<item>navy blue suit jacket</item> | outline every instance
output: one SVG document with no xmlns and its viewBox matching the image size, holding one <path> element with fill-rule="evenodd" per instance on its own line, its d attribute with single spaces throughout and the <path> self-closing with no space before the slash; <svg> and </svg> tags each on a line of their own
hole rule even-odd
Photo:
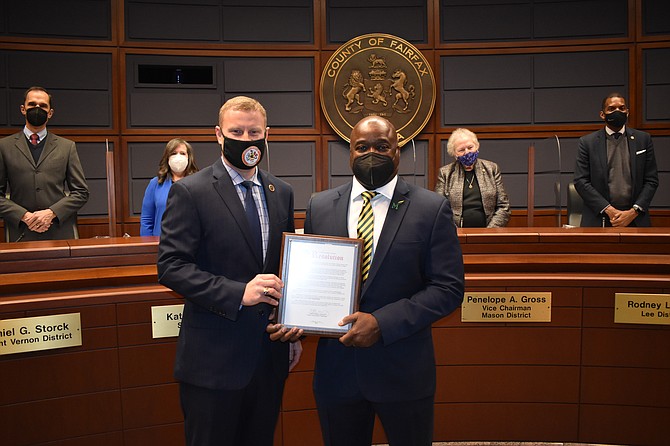
<svg viewBox="0 0 670 446">
<path fill-rule="evenodd" d="M 591 227 L 602 225 L 602 217 L 599 213 L 608 205 L 610 200 L 608 183 L 607 138 L 605 127 L 599 130 L 580 138 L 574 177 L 575 188 L 584 201 L 581 226 Z M 649 207 L 658 185 L 658 178 L 656 161 L 651 137 L 648 133 L 626 127 L 626 134 L 629 150 L 631 163 L 632 189 L 632 203 L 642 207 L 646 212 L 637 216 L 634 221 L 635 225 L 639 227 L 650 226 Z"/>
<path fill-rule="evenodd" d="M 318 346 L 314 382 L 316 400 L 344 400 L 361 392 L 366 399 L 377 402 L 407 401 L 432 396 L 435 391 L 435 364 L 431 324 L 452 312 L 461 305 L 464 293 L 464 274 L 461 250 L 448 201 L 434 192 L 408 184 L 399 178 L 377 246 L 369 275 L 361 292 L 359 308 L 362 312 L 370 313 L 377 319 L 381 332 L 381 340 L 369 348 L 345 347 L 338 339 L 321 338 Z M 348 237 L 347 219 L 352 183 L 317 194 L 311 199 L 307 212 L 305 226 L 305 233 Z"/>
<path fill-rule="evenodd" d="M 265 330 L 272 307 L 267 304 L 239 308 L 246 284 L 258 273 L 278 273 L 282 232 L 294 232 L 293 191 L 287 183 L 263 171 L 258 171 L 266 199 L 269 218 L 269 238 L 265 263 L 255 256 L 251 247 L 251 237 L 243 206 L 229 175 L 219 158 L 213 165 L 172 184 L 163 218 L 158 257 L 159 282 L 185 297 L 183 318 L 177 345 L 175 376 L 177 380 L 206 388 L 233 390 L 246 386 L 263 357 L 272 359 L 279 380 L 288 375 L 288 343 L 271 342 Z"/>
</svg>

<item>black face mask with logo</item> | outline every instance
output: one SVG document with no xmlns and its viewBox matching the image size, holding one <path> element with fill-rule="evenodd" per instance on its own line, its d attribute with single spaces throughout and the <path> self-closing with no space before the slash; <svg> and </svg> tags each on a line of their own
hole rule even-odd
<svg viewBox="0 0 670 446">
<path fill-rule="evenodd" d="M 248 170 L 253 168 L 260 163 L 265 153 L 266 147 L 266 143 L 265 139 L 261 139 L 253 141 L 243 141 L 224 137 L 223 149 L 223 154 L 226 160 L 235 167 L 242 170 Z"/>
<path fill-rule="evenodd" d="M 395 166 L 392 158 L 372 152 L 370 152 L 354 159 L 352 167 L 353 172 L 358 181 L 368 190 L 373 190 L 385 185 L 394 178 Z"/>
<path fill-rule="evenodd" d="M 48 112 L 43 109 L 39 107 L 33 107 L 26 110 L 26 118 L 29 123 L 30 124 L 35 127 L 40 127 L 46 123 L 48 118 Z"/>
</svg>

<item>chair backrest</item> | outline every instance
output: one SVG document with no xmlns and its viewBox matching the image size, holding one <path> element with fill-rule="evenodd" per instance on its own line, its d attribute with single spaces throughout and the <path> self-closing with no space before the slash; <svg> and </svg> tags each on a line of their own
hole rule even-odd
<svg viewBox="0 0 670 446">
<path fill-rule="evenodd" d="M 567 190 L 567 225 L 579 227 L 581 224 L 583 204 L 583 200 L 576 190 L 573 182 L 569 182 Z"/>
</svg>

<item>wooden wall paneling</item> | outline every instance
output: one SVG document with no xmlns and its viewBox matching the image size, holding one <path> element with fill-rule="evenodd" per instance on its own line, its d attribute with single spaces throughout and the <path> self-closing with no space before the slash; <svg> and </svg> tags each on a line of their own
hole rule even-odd
<svg viewBox="0 0 670 446">
<path fill-rule="evenodd" d="M 124 430 L 123 440 L 124 440 L 123 446 L 143 446 L 150 445 L 173 446 L 184 446 L 184 434 L 183 423 L 173 423 L 171 424 L 165 424 L 141 428 L 131 429 Z"/>
<path fill-rule="evenodd" d="M 515 403 L 451 403 L 447 404 L 435 404 L 435 440 L 468 441 L 476 438 L 479 441 L 520 441 L 541 442 L 548 438 L 555 442 L 576 442 L 578 437 L 579 406 L 575 404 Z"/>
<path fill-rule="evenodd" d="M 581 403 L 586 404 L 658 407 L 670 408 L 670 385 L 667 381 L 670 372 L 667 368 L 663 369 L 636 368 L 628 367 L 624 368 L 604 367 L 581 367 Z"/>
<path fill-rule="evenodd" d="M 581 406 L 579 417 L 579 441 L 589 443 L 595 442 L 602 443 L 653 446 L 663 446 L 667 444 L 667 435 L 659 434 L 659 426 L 667 426 L 667 421 L 670 417 L 670 409 L 629 406 L 585 405 Z"/>
<path fill-rule="evenodd" d="M 651 326 L 644 326 L 637 328 L 627 324 L 622 324 L 623 326 L 616 329 L 600 328 L 583 328 L 583 334 L 582 347 L 583 351 L 582 363 L 586 366 L 660 368 L 666 369 L 667 374 L 670 369 L 670 358 L 666 355 L 658 355 L 660 346 L 667 345 L 670 341 L 670 327 L 666 326 L 656 329 Z"/>
<path fill-rule="evenodd" d="M 667 358 L 658 354 L 658 346 L 667 344 L 668 327 L 613 324 L 612 298 L 615 291 L 668 292 L 667 276 L 632 271 L 626 276 L 619 274 L 502 273 L 482 274 L 467 272 L 467 291 L 552 291 L 554 299 L 552 323 L 461 324 L 459 310 L 433 326 L 437 363 L 438 388 L 436 403 L 435 440 L 544 441 L 611 440 L 610 431 L 623 432 L 615 423 L 621 414 L 636 416 L 633 425 L 648 430 L 639 444 L 663 444 L 662 420 L 667 416 Z M 1 301 L 6 314 L 44 315 L 60 311 L 81 310 L 85 327 L 84 346 L 49 352 L 35 352 L 1 358 L 0 367 L 28 378 L 48 367 L 67 374 L 71 356 L 90 358 L 76 370 L 95 373 L 71 384 L 55 378 L 26 392 L 8 393 L 13 399 L 0 406 L 0 415 L 17 408 L 20 415 L 33 410 L 43 414 L 45 401 L 61 401 L 71 405 L 72 393 L 98 396 L 100 384 L 115 395 L 118 411 L 123 414 L 123 432 L 126 443 L 151 438 L 172 438 L 175 445 L 183 437 L 177 387 L 171 375 L 175 338 L 151 339 L 150 307 L 180 300 L 161 286 L 115 286 L 104 292 L 104 284 L 99 291 L 57 292 L 48 288 L 39 295 L 14 296 Z M 280 422 L 277 428 L 277 444 L 322 444 L 311 386 L 318 337 L 305 337 L 303 358 L 287 382 Z M 556 250 L 560 238 L 558 229 L 532 231 L 527 229 L 501 231 L 459 230 L 459 238 L 464 247 L 487 245 L 496 256 L 504 256 L 511 246 L 526 243 L 528 252 L 539 246 Z M 601 243 L 583 244 L 580 239 L 592 238 L 594 230 L 582 229 L 564 234 L 566 244 L 597 252 L 601 244 L 621 245 L 621 249 L 650 245 L 647 235 L 656 232 L 659 246 L 666 240 L 660 229 L 608 229 Z M 69 241 L 73 254 L 83 258 L 111 256 L 116 262 L 125 254 L 155 249 L 156 238 L 115 239 Z M 120 428 L 104 425 L 85 432 L 70 429 L 70 419 L 60 423 L 68 431 L 58 435 L 49 424 L 42 429 L 44 442 L 67 441 L 77 435 L 90 436 L 106 433 L 111 442 Z M 375 442 L 387 441 L 379 424 L 375 425 Z M 612 388 L 625 379 L 636 381 L 632 386 Z M 28 372 L 7 363 L 26 361 Z M 88 403 L 77 400 L 77 411 L 91 408 Z M 625 429 L 621 438 L 629 439 L 633 430 Z M 96 373 L 96 367 L 105 367 L 104 373 Z M 34 444 L 34 437 L 21 444 Z M 652 423 L 639 419 L 648 415 Z"/>
<path fill-rule="evenodd" d="M 318 336 L 307 336 L 302 341 L 303 351 L 300 362 L 290 374 L 286 382 L 282 402 L 282 410 L 280 415 L 283 446 L 296 445 L 317 445 L 322 444 L 320 427 L 316 410 L 316 406 L 312 390 L 312 381 Z"/>
<path fill-rule="evenodd" d="M 485 367 L 462 365 L 437 366 L 437 388 L 435 400 L 437 404 L 446 403 L 468 403 L 472 404 L 487 403 L 555 403 L 576 404 L 579 400 L 580 367 L 576 366 L 495 365 Z"/>
<path fill-rule="evenodd" d="M 30 355 L 21 354 L 3 359 L 0 363 L 0 372 L 5 379 L 13 385 L 4 386 L 0 399 L 0 405 L 11 405 L 46 399 L 70 397 L 79 394 L 102 392 L 117 389 L 119 384 L 118 370 L 118 359 L 115 349 L 103 349 L 73 352 L 68 348 L 50 352 Z"/>
<path fill-rule="evenodd" d="M 309 410 L 316 409 L 316 404 L 312 390 L 312 386 L 313 370 L 302 371 L 291 373 L 286 381 L 284 393 L 282 401 L 282 411 Z"/>
<path fill-rule="evenodd" d="M 628 92 L 630 104 L 634 107 L 630 125 L 653 131 L 655 139 L 669 131 L 661 113 L 653 120 L 643 121 L 642 114 L 654 109 L 663 110 L 652 103 L 661 103 L 666 90 L 662 75 L 668 46 L 666 28 L 658 20 L 661 1 L 619 1 L 602 6 L 614 19 L 599 22 L 597 27 L 583 27 L 581 21 L 588 21 L 603 2 L 540 3 L 529 6 L 529 23 L 535 23 L 530 40 L 501 40 L 495 26 L 484 29 L 473 28 L 456 37 L 464 40 L 445 40 L 441 37 L 444 23 L 455 18 L 465 26 L 472 17 L 485 20 L 491 8 L 481 16 L 456 16 L 444 13 L 453 7 L 435 0 L 394 6 L 393 15 L 405 8 L 422 11 L 417 19 L 409 19 L 413 15 L 401 14 L 405 23 L 425 23 L 413 30 L 427 30 L 425 41 L 415 42 L 428 57 L 433 57 L 434 71 L 439 72 L 441 63 L 434 63 L 446 57 L 531 56 L 538 60 L 537 73 L 545 83 L 543 87 L 537 86 L 537 97 L 533 112 L 536 124 L 523 124 L 491 126 L 491 122 L 478 123 L 476 131 L 483 139 L 493 137 L 494 132 L 501 132 L 501 138 L 530 138 L 539 132 L 552 132 L 564 137 L 569 134 L 575 137 L 596 129 L 601 123 L 590 110 L 597 108 L 587 99 L 587 95 L 600 96 L 589 78 L 604 79 L 601 73 L 603 66 L 611 68 L 611 64 L 597 63 L 597 56 L 614 51 L 628 52 L 628 70 L 607 70 L 617 76 L 625 74 L 631 87 Z M 111 14 L 96 15 L 96 19 L 109 20 L 111 24 L 95 30 L 110 29 L 109 38 L 92 40 L 79 26 L 69 28 L 73 35 L 47 38 L 40 35 L 0 36 L 11 53 L 46 54 L 47 58 L 57 55 L 61 71 L 70 69 L 73 64 L 61 63 L 73 58 L 79 60 L 91 54 L 109 54 L 111 58 L 111 87 L 106 89 L 108 98 L 104 101 L 91 97 L 92 92 L 83 90 L 81 85 L 88 85 L 103 78 L 77 64 L 78 73 L 67 78 L 76 84 L 66 88 L 56 82 L 37 79 L 41 83 L 53 84 L 49 89 L 66 93 L 53 122 L 53 126 L 59 125 L 58 118 L 69 116 L 75 119 L 67 128 L 60 124 L 57 131 L 65 136 L 101 134 L 109 135 L 110 130 L 91 126 L 88 120 L 100 118 L 99 104 L 111 104 L 111 116 L 107 125 L 116 136 L 131 134 L 168 135 L 174 128 L 149 127 L 135 130 L 117 127 L 126 121 L 126 92 L 131 85 L 127 82 L 125 57 L 128 52 L 150 56 L 230 58 L 261 58 L 269 55 L 279 57 L 305 57 L 315 59 L 314 86 L 320 78 L 320 56 L 337 47 L 338 43 L 327 38 L 330 27 L 343 25 L 336 33 L 348 29 L 347 21 L 337 20 L 343 10 L 349 13 L 376 11 L 377 6 L 369 4 L 362 8 L 349 2 L 331 3 L 314 0 L 292 2 L 286 12 L 299 10 L 304 13 L 292 14 L 291 21 L 298 17 L 307 25 L 295 31 L 312 36 L 296 39 L 282 37 L 286 21 L 274 21 L 282 25 L 268 32 L 278 38 L 264 43 L 251 42 L 232 28 L 227 31 L 233 40 L 222 40 L 218 43 L 188 39 L 166 40 L 160 37 L 161 28 L 147 27 L 146 32 L 157 32 L 156 37 L 130 41 L 125 38 L 125 30 L 131 27 L 132 8 L 142 3 L 113 0 L 96 3 L 110 9 Z M 273 134 L 332 134 L 320 111 L 319 98 L 314 98 L 313 104 L 300 106 L 300 112 L 306 116 L 312 114 L 313 128 L 287 128 L 273 126 Z M 82 218 L 81 237 L 104 235 L 110 231 L 96 215 Z M 450 129 L 436 125 L 450 110 L 438 103 L 434 125 L 431 118 L 424 136 L 448 134 Z M 458 107 L 473 107 L 475 118 L 489 112 L 490 104 L 462 100 Z M 521 225 L 526 204 L 521 201 L 513 203 L 512 227 Z M 136 233 L 136 216 L 117 222 L 119 231 Z M 557 212 L 537 215 L 537 225 L 551 225 L 556 218 Z M 427 188 L 435 187 L 432 177 L 440 164 L 429 159 Z M 177 131 L 186 135 L 210 133 L 209 129 L 198 126 Z M 658 192 L 652 213 L 666 207 L 666 195 Z M 661 186 L 670 181 L 670 174 L 663 163 L 659 161 Z M 242 9 L 214 0 L 217 10 L 226 9 L 232 15 Z M 25 81 L 35 74 L 18 64 L 11 64 L 25 75 L 13 77 Z M 495 87 L 500 78 L 490 78 L 481 88 L 506 91 Z M 564 70 L 552 70 L 556 58 L 563 58 L 567 54 L 575 55 L 560 64 Z M 260 5 L 261 22 L 263 16 L 271 11 L 274 4 Z M 661 214 L 654 220 L 655 224 L 667 224 L 667 215 Z M 580 10 L 578 19 L 562 20 L 566 13 L 573 13 Z M 475 70 L 468 75 L 474 79 L 486 75 L 485 71 Z M 441 83 L 450 81 L 449 73 L 437 73 Z M 567 156 L 563 165 L 572 167 L 575 155 Z M 523 182 L 509 178 L 510 189 Z M 125 163 L 117 165 L 122 177 L 125 173 Z M 122 195 L 116 200 L 122 208 L 126 195 Z M 512 14 L 510 7 L 495 18 Z M 549 70 L 542 70 L 542 60 L 548 61 Z M 512 21 L 519 31 L 519 14 Z M 186 7 L 186 2 L 174 2 L 173 6 Z M 256 33 L 251 39 L 264 39 L 263 35 Z M 188 10 L 193 18 L 195 10 L 191 4 Z M 13 94 L 21 94 L 25 87 L 21 86 Z M 571 173 L 565 168 L 563 177 L 569 178 Z M 91 113 L 91 104 L 96 104 L 96 113 Z M 494 72 L 499 72 L 505 66 L 499 64 Z M 580 69 L 566 69 L 575 63 Z M 194 113 L 188 113 L 185 119 L 193 119 Z M 454 126 L 469 125 L 462 122 L 454 122 Z M 477 5 L 461 5 L 467 8 L 477 8 Z M 57 71 L 53 78 L 63 78 Z M 561 99 L 556 107 L 555 95 Z M 88 110 L 86 115 L 80 116 L 83 109 Z M 92 199 L 90 206 L 100 201 Z M 17 112 L 13 119 L 21 119 Z M 576 76 L 578 82 L 569 81 Z M 0 115 L 8 108 L 2 107 Z M 513 197 L 521 194 L 513 191 Z M 11 131 L 8 126 L 4 133 Z"/>
<path fill-rule="evenodd" d="M 121 347 L 119 350 L 119 364 L 121 384 L 122 388 L 129 388 L 169 383 L 175 382 L 173 375 L 174 361 L 176 349 L 176 338 L 172 338 L 172 342 L 166 342 L 128 347 Z"/>
<path fill-rule="evenodd" d="M 178 384 L 174 383 L 157 385 L 127 388 L 121 390 L 121 396 L 123 415 L 123 425 L 124 429 L 132 429 L 176 423 L 183 421 L 179 400 L 179 391 Z"/>
<path fill-rule="evenodd" d="M 3 441 L 9 444 L 17 446 L 27 446 L 53 440 L 104 433 L 105 432 L 120 431 L 123 427 L 121 415 L 121 401 L 118 390 L 82 394 L 53 399 L 40 400 L 0 407 L 0 416 L 3 420 Z"/>
<path fill-rule="evenodd" d="M 318 416 L 316 409 L 311 410 L 291 411 L 283 411 L 280 415 L 283 428 L 282 446 L 300 446 L 309 445 L 318 446 L 323 444 Z"/>
<path fill-rule="evenodd" d="M 460 328 L 439 328 L 433 330 L 437 365 L 508 365 L 532 363 L 538 365 L 579 365 L 580 357 L 580 328 L 556 328 L 549 326 L 540 329 L 524 327 L 519 324 L 504 326 L 490 323 L 490 326 L 469 327 L 463 324 Z"/>
<path fill-rule="evenodd" d="M 71 438 L 50 442 L 41 443 L 41 446 L 88 446 L 92 445 L 101 446 L 127 446 L 127 443 L 124 443 L 123 435 L 121 431 L 116 431 L 114 432 L 109 432 L 95 435 L 91 435 L 75 438 Z"/>
</svg>

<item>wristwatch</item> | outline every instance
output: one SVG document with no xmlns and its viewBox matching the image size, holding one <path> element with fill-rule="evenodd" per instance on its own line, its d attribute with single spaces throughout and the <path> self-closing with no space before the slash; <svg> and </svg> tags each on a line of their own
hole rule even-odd
<svg viewBox="0 0 670 446">
<path fill-rule="evenodd" d="M 644 213 L 643 209 L 639 206 L 636 204 L 635 204 L 631 207 L 637 212 L 635 213 L 640 214 Z"/>
</svg>

